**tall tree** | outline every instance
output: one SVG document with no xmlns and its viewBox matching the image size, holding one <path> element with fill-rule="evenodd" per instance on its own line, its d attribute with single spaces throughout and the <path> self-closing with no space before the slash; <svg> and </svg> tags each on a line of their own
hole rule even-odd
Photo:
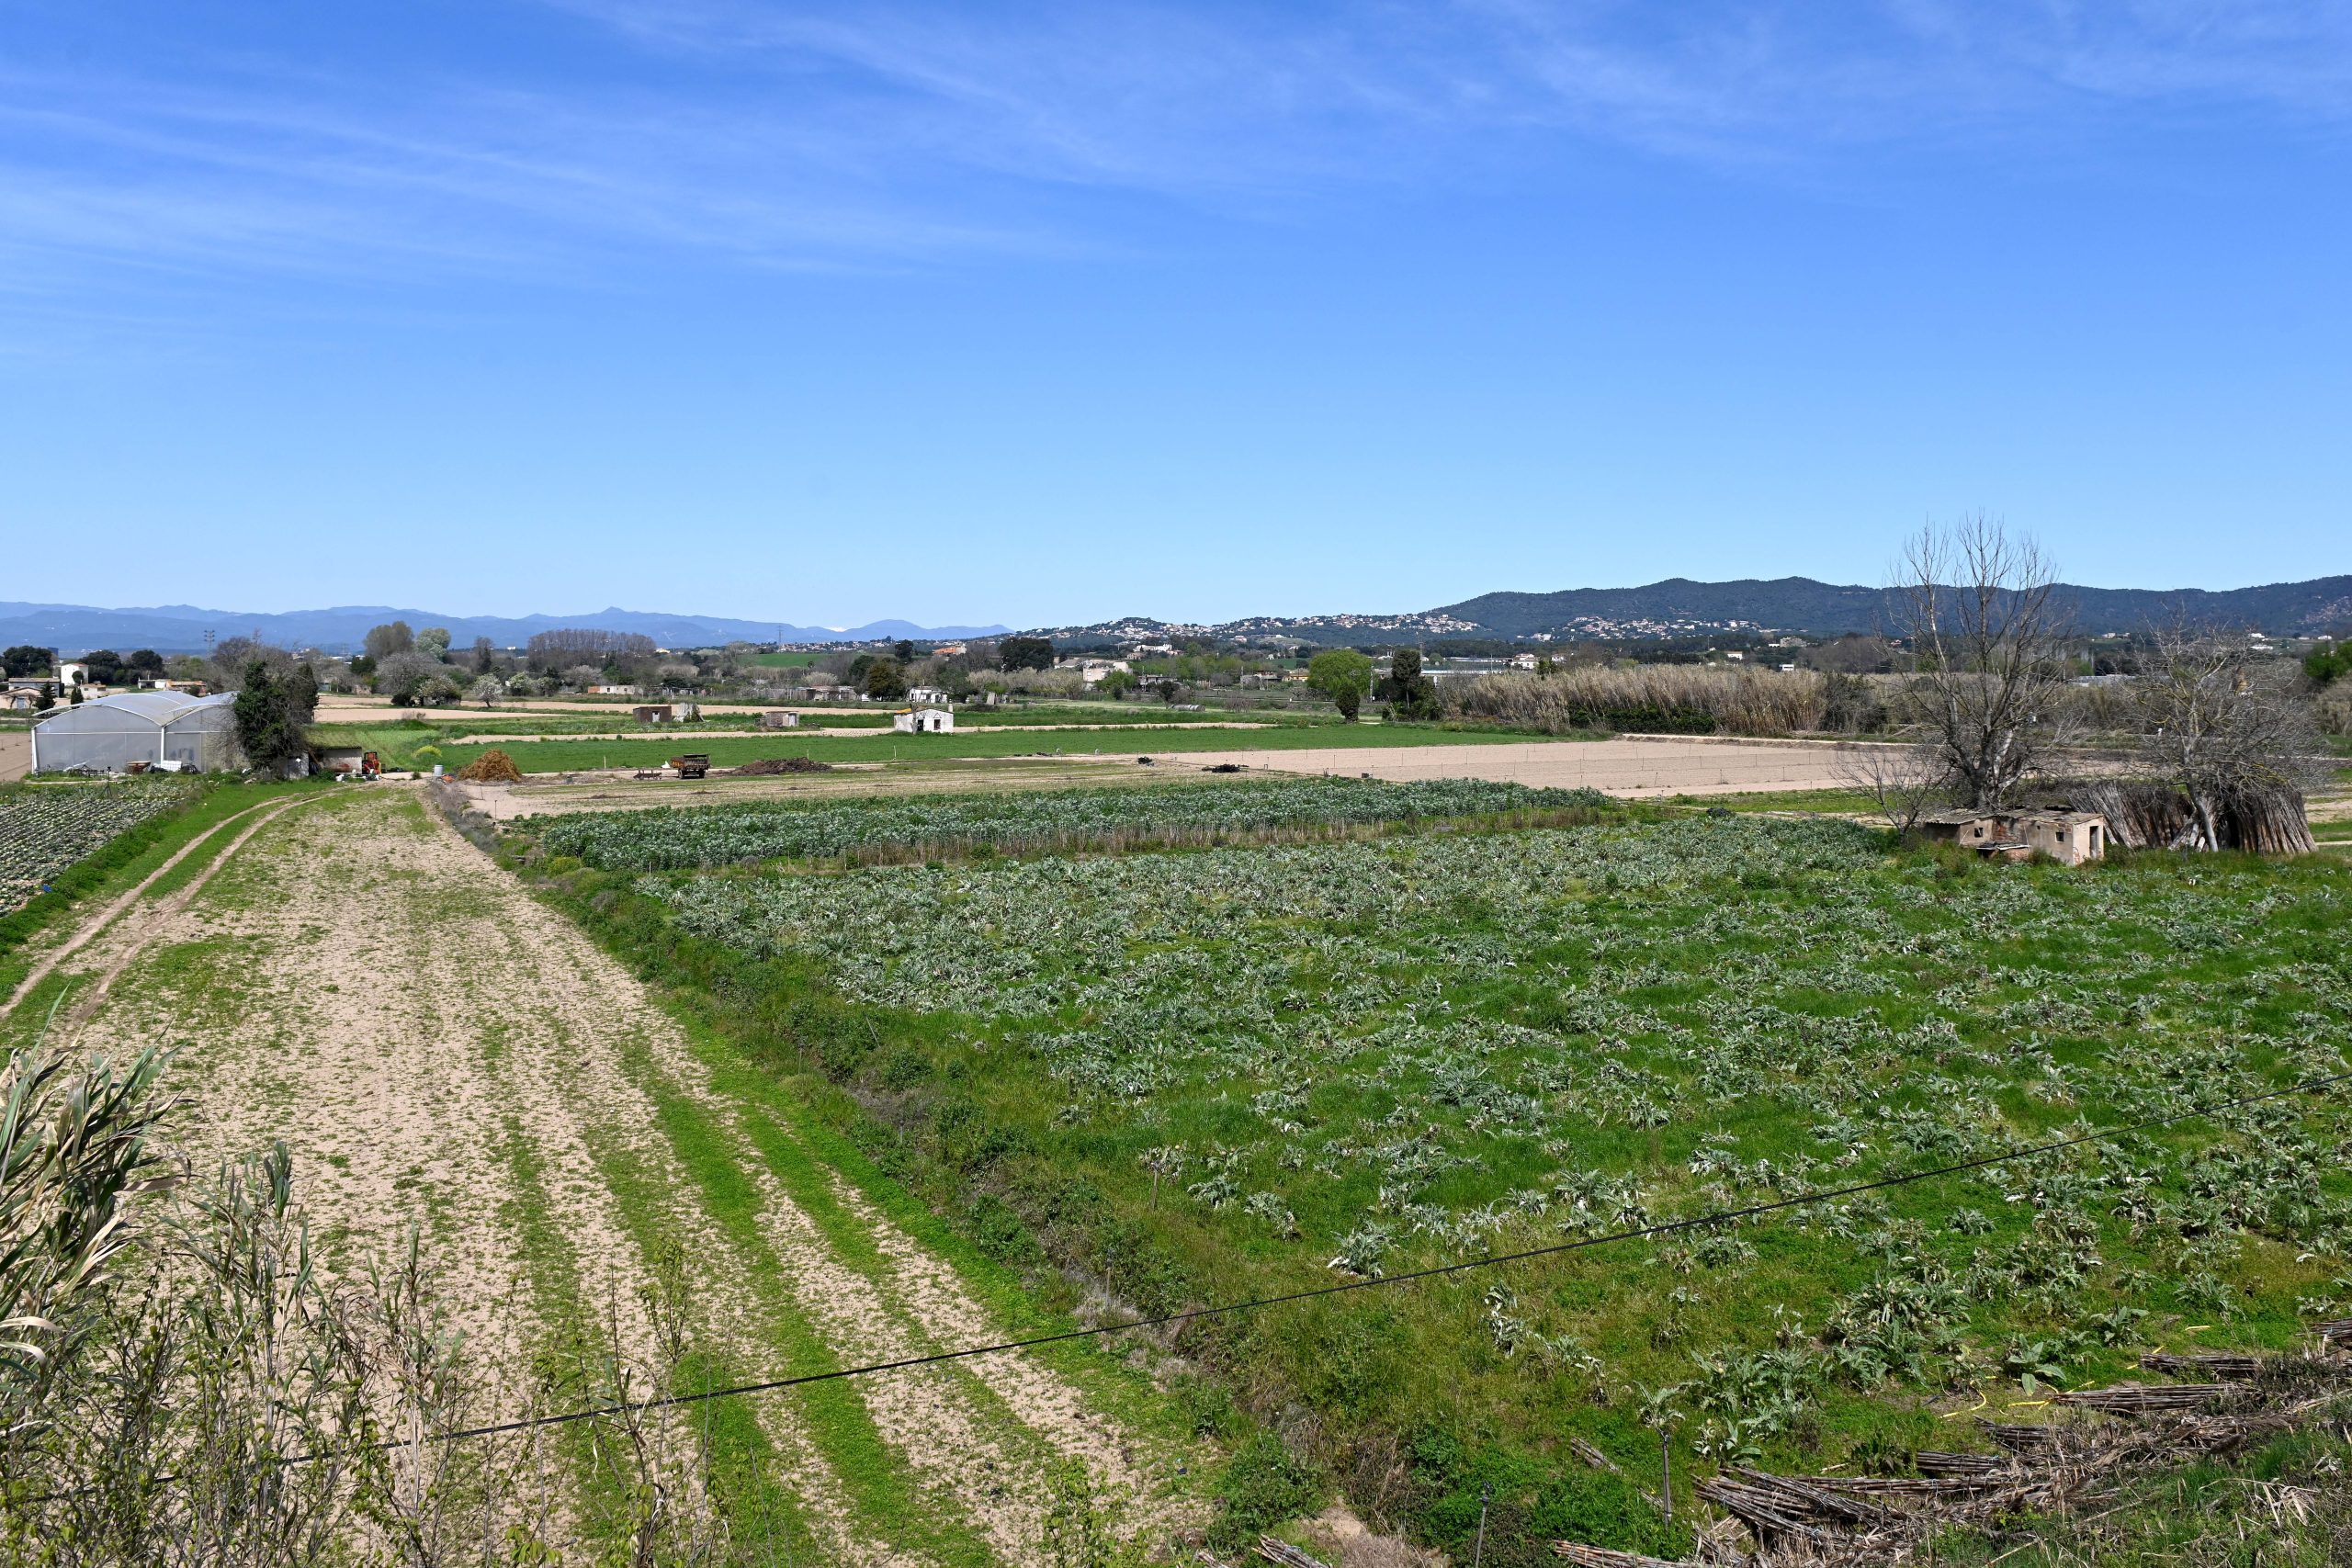
<svg viewBox="0 0 2352 1568">
<path fill-rule="evenodd" d="M 1946 529 L 1928 525 L 1908 543 L 1889 595 L 1899 627 L 1918 662 L 1917 686 L 1933 747 L 1952 795 L 1963 805 L 1982 809 L 2001 806 L 2014 794 L 2055 743 L 2053 697 L 2064 680 L 2052 565 L 2030 537 L 2010 537 L 2000 525 L 1980 515 Z"/>
<path fill-rule="evenodd" d="M 1307 684 L 1331 700 L 1346 722 L 1356 722 L 1362 704 L 1371 688 L 1373 663 L 1367 656 L 1353 649 L 1339 649 L 1317 653 L 1309 662 Z"/>
<path fill-rule="evenodd" d="M 480 636 L 473 639 L 472 649 L 474 672 L 478 675 L 490 675 L 493 671 L 493 646 L 490 637 L 486 636 Z"/>
<path fill-rule="evenodd" d="M 998 642 L 999 668 L 1007 671 L 1028 670 L 1043 671 L 1052 669 L 1055 660 L 1055 644 L 1048 638 L 1035 637 L 1005 637 Z"/>
<path fill-rule="evenodd" d="M 390 656 L 379 661 L 375 678 L 375 690 L 399 706 L 440 705 L 457 700 L 460 690 L 449 677 L 447 667 L 422 652 L 412 651 Z"/>
<path fill-rule="evenodd" d="M 1423 656 L 1418 649 L 1398 649 L 1391 654 L 1390 674 L 1382 682 L 1379 695 L 1395 706 L 1397 716 L 1408 719 L 1435 716 L 1438 709 L 1435 682 L 1423 672 Z"/>
<path fill-rule="evenodd" d="M 862 689 L 866 696 L 888 700 L 905 697 L 909 687 L 904 667 L 896 659 L 876 657 L 865 670 L 862 681 Z"/>
<path fill-rule="evenodd" d="M 446 626 L 426 627 L 414 635 L 414 649 L 438 660 L 444 659 L 451 642 L 451 631 Z"/>
<path fill-rule="evenodd" d="M 365 655 L 379 662 L 390 655 L 413 651 L 415 637 L 407 623 L 397 620 L 372 627 L 366 633 L 363 640 Z"/>
<path fill-rule="evenodd" d="M 2286 661 L 2258 652 L 2248 637 L 2206 628 L 2177 626 L 2155 634 L 2154 654 L 2143 655 L 2134 691 L 2141 709 L 2142 755 L 2150 771 L 2182 792 L 2188 805 L 2188 847 L 2210 850 L 2234 847 L 2311 849 L 2302 791 L 2307 784 L 2324 780 L 2329 769 L 2313 761 L 2323 750 L 2308 701 Z"/>
<path fill-rule="evenodd" d="M 315 695 L 315 682 L 308 679 L 307 666 L 281 674 L 274 671 L 266 660 L 253 659 L 243 667 L 232 710 L 240 746 L 252 767 L 273 772 L 307 750 L 305 706 Z"/>
<path fill-rule="evenodd" d="M 650 657 L 656 649 L 651 638 L 642 634 L 609 631 L 599 628 L 562 627 L 535 633 L 527 643 L 527 659 L 532 668 L 542 672 L 556 672 L 585 665 L 600 667 L 616 660 Z"/>
</svg>

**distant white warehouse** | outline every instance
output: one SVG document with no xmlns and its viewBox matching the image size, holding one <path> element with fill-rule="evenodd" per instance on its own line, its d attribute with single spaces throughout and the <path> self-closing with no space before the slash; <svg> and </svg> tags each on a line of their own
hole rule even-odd
<svg viewBox="0 0 2352 1568">
<path fill-rule="evenodd" d="M 55 711 L 32 728 L 32 771 L 129 772 L 132 764 L 185 764 L 203 773 L 242 767 L 231 693 L 201 697 L 171 691 L 136 691 L 111 695 Z"/>
</svg>

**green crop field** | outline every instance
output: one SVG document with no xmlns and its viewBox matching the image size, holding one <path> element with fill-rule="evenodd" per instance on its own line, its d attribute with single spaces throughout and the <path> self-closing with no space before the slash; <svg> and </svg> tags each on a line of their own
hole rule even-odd
<svg viewBox="0 0 2352 1568">
<path fill-rule="evenodd" d="M 119 782 L 22 784 L 0 790 L 0 916 L 7 915 L 37 897 L 54 878 L 130 829 L 189 803 L 200 789 L 191 782 L 159 776 Z"/>
<path fill-rule="evenodd" d="M 798 1092 L 1050 1304 L 1152 1313 L 1374 1278 L 1894 1177 L 2346 1072 L 2352 1013 L 2352 870 L 2331 856 L 2287 862 L 2137 855 L 2079 870 L 1911 852 L 1847 822 L 1614 812 L 1586 827 L 1410 833 L 1366 840 L 840 869 L 634 870 L 787 846 L 718 818 L 702 851 L 684 814 L 643 815 L 576 829 L 605 873 L 520 843 L 566 907 Z M 1725 1461 L 1902 1471 L 1911 1450 L 1980 1444 L 1970 1414 L 2034 1420 L 2051 1387 L 2115 1377 L 2145 1348 L 2286 1347 L 2352 1292 L 2352 1099 L 2339 1087 L 1753 1221 L 1193 1323 L 1173 1340 L 1194 1420 L 1236 1455 L 1222 1495 L 1241 1524 L 1347 1495 L 1361 1511 L 1467 1560 L 1483 1493 L 1493 1488 L 1487 1563 L 1547 1562 L 1553 1537 L 1679 1556 L 1690 1542 L 1643 1494 L 1658 1483 L 1657 1420 L 1671 1429 L 1678 1491 Z M 997 832 L 1030 843 L 1062 807 L 1010 801 Z M 1624 1479 L 1571 1460 L 1568 1438 L 1596 1445 Z"/>
<path fill-rule="evenodd" d="M 796 736 L 693 739 L 690 731 L 664 740 L 587 741 L 557 740 L 501 743 L 523 771 L 530 773 L 657 768 L 668 758 L 688 750 L 708 754 L 716 766 L 726 767 L 762 758 L 798 756 L 833 762 L 983 757 L 1168 754 L 1200 751 L 1334 749 L 1498 742 L 1527 743 L 1531 737 L 1412 726 L 1348 726 L 1333 724 L 1265 728 L 1201 728 L 1062 733 L 1047 730 L 997 728 L 924 737 L 887 730 L 873 737 Z M 437 760 L 452 769 L 461 766 L 486 747 L 450 745 Z"/>
<path fill-rule="evenodd" d="M 785 858 L 831 857 L 874 850 L 916 850 L 933 854 L 978 849 L 1021 851 L 1150 840 L 1200 842 L 1269 829 L 1295 829 L 1515 814 L 1607 810 L 1615 803 L 1597 791 L 1534 788 L 1474 780 L 1443 780 L 1398 784 L 1355 779 L 1306 779 L 1200 782 L 1185 788 L 1096 788 L 1016 795 L 993 794 L 869 800 L 758 801 L 729 806 L 571 814 L 556 818 L 540 834 L 546 849 L 605 870 L 655 870 L 707 867 Z"/>
</svg>

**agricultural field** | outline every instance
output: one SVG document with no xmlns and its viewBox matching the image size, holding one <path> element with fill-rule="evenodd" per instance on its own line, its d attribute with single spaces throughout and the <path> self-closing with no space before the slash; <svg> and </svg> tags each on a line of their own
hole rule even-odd
<svg viewBox="0 0 2352 1568">
<path fill-rule="evenodd" d="M 982 849 L 1012 852 L 1159 843 L 1206 843 L 1264 832 L 1515 814 L 1588 812 L 1612 805 L 1598 792 L 1535 789 L 1474 780 L 1448 780 L 1403 784 L 1336 778 L 1198 782 L 1182 787 L 1117 788 L 865 799 L 766 800 L 740 805 L 565 815 L 544 828 L 539 838 L 549 853 L 573 857 L 602 870 L 674 870 L 772 860 L 855 855 L 862 852 L 915 852 L 915 859 Z"/>
<path fill-rule="evenodd" d="M 1357 747 L 1390 748 L 1527 741 L 1525 737 L 1403 725 L 1343 725 L 1333 722 L 1242 728 L 1205 724 L 1148 730 L 1082 726 L 1028 728 L 1003 727 L 963 728 L 953 734 L 923 736 L 884 731 L 872 737 L 776 735 L 773 737 L 711 738 L 689 748 L 711 755 L 715 766 L 727 767 L 763 758 L 797 755 L 831 762 L 1104 753 L 1116 756 L 1328 749 L 1340 754 Z M 667 740 L 583 741 L 554 740 L 501 744 L 525 773 L 535 773 L 655 768 L 684 748 L 674 734 Z M 454 771 L 486 747 L 444 746 L 437 760 Z M 1551 744 L 1579 744 L 1566 739 Z"/>
<path fill-rule="evenodd" d="M 715 826 L 705 852 L 683 815 L 601 820 L 581 841 L 614 871 L 563 868 L 528 823 L 513 849 L 579 919 L 696 1004 L 714 1032 L 782 1077 L 876 1160 L 1052 1303 L 1091 1292 L 1108 1313 L 1151 1314 L 1396 1274 L 1921 1171 L 2346 1073 L 2352 1030 L 2352 870 L 2329 855 L 2291 862 L 2129 855 L 2093 868 L 2001 866 L 1898 848 L 1849 821 L 1618 812 L 1582 826 L 860 869 L 637 870 L 788 842 Z M 1172 1338 L 1195 1424 L 1233 1452 L 1228 1507 L 1279 1513 L 1341 1495 L 1374 1523 L 1466 1556 L 1484 1491 L 1493 1488 L 1487 1562 L 1544 1562 L 1554 1537 L 1677 1556 L 1691 1543 L 1643 1494 L 1659 1484 L 1659 1426 L 1671 1433 L 1677 1494 L 1723 1462 L 1902 1472 L 1912 1450 L 1981 1444 L 1973 1417 L 2042 1419 L 2050 1389 L 2121 1376 L 2146 1348 L 2286 1347 L 2352 1303 L 2352 1096 L 2341 1085 L 1737 1224 L 1193 1323 Z M 1623 1477 L 1570 1458 L 1570 1438 L 1607 1455 Z"/>
<path fill-rule="evenodd" d="M 28 784 L 0 790 L 0 917 L 20 908 L 52 879 L 126 831 L 187 803 L 197 787 L 176 780 L 160 779 L 100 783 Z"/>
<path fill-rule="evenodd" d="M 625 966 L 455 833 L 413 787 L 280 786 L 245 796 L 201 853 L 81 934 L 44 933 L 27 989 L 0 1000 L 0 1037 L 14 1050 L 43 1037 L 68 1053 L 153 1039 L 175 1046 L 166 1087 L 183 1103 L 164 1135 L 199 1171 L 283 1141 L 321 1269 L 356 1280 L 415 1237 L 439 1330 L 458 1337 L 469 1412 L 479 1419 L 828 1371 L 1069 1327 L 1071 1319 L 1035 1305 L 1009 1270 L 953 1234 L 807 1112 L 780 1083 L 659 1003 Z M 748 1547 L 727 1561 L 1015 1568 L 1044 1561 L 1048 1516 L 1073 1493 L 1114 1507 L 1116 1533 L 1159 1540 L 1209 1516 L 1207 1453 L 1172 1403 L 1117 1358 L 1078 1344 L 699 1406 L 651 1440 L 706 1444 L 724 1494 L 714 1503 Z M 529 1485 L 554 1494 L 557 1557 L 518 1540 L 514 1561 L 630 1562 L 629 1498 L 597 1444 L 628 1439 L 584 1426 L 553 1439 Z"/>
</svg>

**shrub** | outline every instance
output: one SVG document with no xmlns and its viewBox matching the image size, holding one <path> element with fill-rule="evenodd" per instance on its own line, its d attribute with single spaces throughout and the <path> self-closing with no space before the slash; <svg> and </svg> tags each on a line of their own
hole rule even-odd
<svg viewBox="0 0 2352 1568">
<path fill-rule="evenodd" d="M 1220 1507 L 1216 1532 L 1227 1541 L 1237 1541 L 1271 1529 L 1317 1507 L 1326 1487 L 1321 1474 L 1296 1457 L 1275 1435 L 1261 1431 L 1235 1452 L 1217 1483 L 1215 1495 Z"/>
</svg>

